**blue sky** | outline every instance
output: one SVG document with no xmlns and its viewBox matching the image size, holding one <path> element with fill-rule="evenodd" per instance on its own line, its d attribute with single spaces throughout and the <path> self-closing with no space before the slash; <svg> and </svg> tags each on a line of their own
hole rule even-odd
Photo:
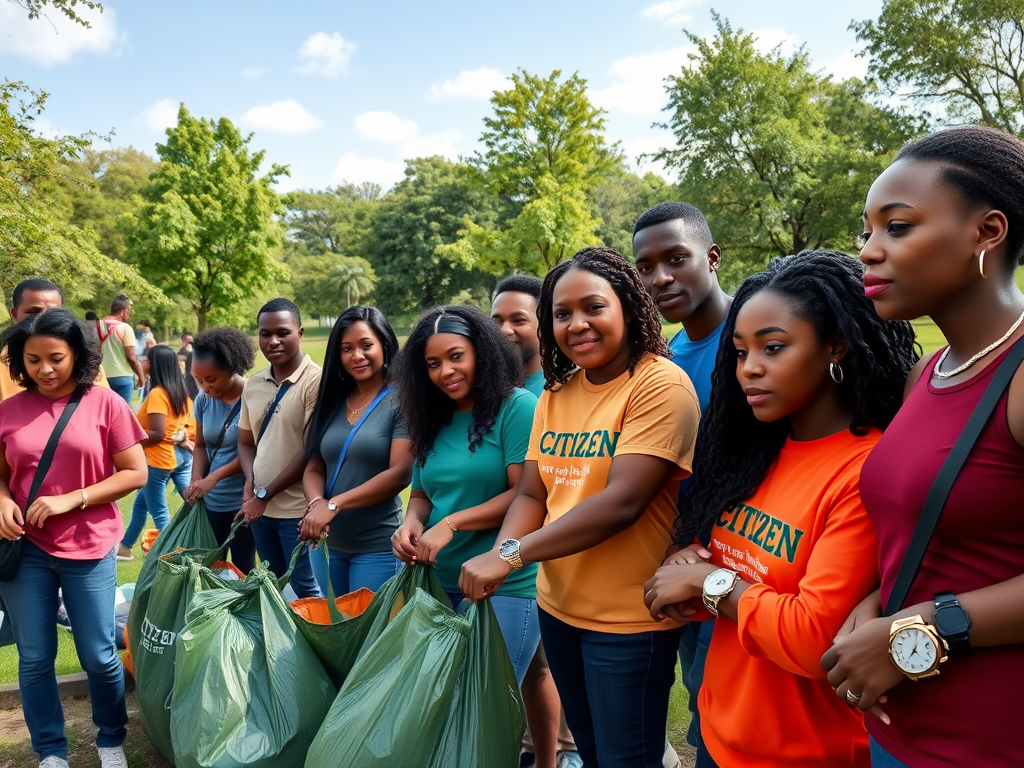
<svg viewBox="0 0 1024 768">
<path fill-rule="evenodd" d="M 685 64 L 690 49 L 682 27 L 702 36 L 713 33 L 712 7 L 736 26 L 757 33 L 764 47 L 806 45 L 816 67 L 841 77 L 864 74 L 865 61 L 854 56 L 856 43 L 848 22 L 878 15 L 882 0 L 845 4 L 801 0 L 777 3 L 748 0 L 668 0 L 571 2 L 524 0 L 515 3 L 457 2 L 266 2 L 262 0 L 169 0 L 131 3 L 111 0 L 85 31 L 52 12 L 49 20 L 28 21 L 26 12 L 13 0 L 0 0 L 0 75 L 51 93 L 41 130 L 59 133 L 114 132 L 113 146 L 131 145 L 153 154 L 182 101 L 194 115 L 215 118 L 224 115 L 255 135 L 251 146 L 267 150 L 269 160 L 290 166 L 292 175 L 278 189 L 324 188 L 342 181 L 376 181 L 387 187 L 401 178 L 404 159 L 428 154 L 469 155 L 476 149 L 490 95 L 518 67 L 543 76 L 558 68 L 587 78 L 591 99 L 607 110 L 607 134 L 631 158 L 672 144 L 672 135 L 652 127 L 666 101 L 661 80 Z"/>
</svg>

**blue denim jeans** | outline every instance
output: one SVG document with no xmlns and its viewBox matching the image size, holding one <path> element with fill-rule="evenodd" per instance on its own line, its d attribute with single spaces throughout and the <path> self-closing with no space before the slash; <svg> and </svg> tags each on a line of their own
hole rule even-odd
<svg viewBox="0 0 1024 768">
<path fill-rule="evenodd" d="M 521 686 L 540 641 L 540 629 L 538 621 L 539 610 L 535 599 L 522 597 L 496 595 L 489 598 L 497 619 L 516 677 L 517 685 Z M 459 613 L 464 613 L 470 604 L 461 593 L 447 593 L 453 605 Z"/>
<path fill-rule="evenodd" d="M 260 559 L 268 562 L 271 570 L 280 578 L 287 571 L 293 551 L 299 542 L 301 518 L 270 518 L 264 515 L 250 526 Z M 290 584 L 299 598 L 321 596 L 312 569 L 309 553 L 307 552 L 298 558 L 290 579 Z"/>
<path fill-rule="evenodd" d="M 119 376 L 117 377 L 108 377 L 108 382 L 110 389 L 120 396 L 130 405 L 135 386 L 135 376 Z"/>
<path fill-rule="evenodd" d="M 399 571 L 402 564 L 391 551 L 376 553 L 346 554 L 331 550 L 329 554 L 330 579 L 336 598 L 364 587 L 374 592 L 378 591 L 382 585 Z M 323 595 L 327 596 L 327 573 L 323 555 L 319 550 L 310 551 L 310 558 L 315 579 Z"/>
<path fill-rule="evenodd" d="M 34 750 L 41 760 L 52 754 L 66 760 L 68 747 L 64 731 L 64 716 L 56 679 L 57 631 L 58 589 L 62 590 L 67 613 L 74 629 L 75 644 L 80 662 L 87 676 L 98 747 L 118 747 L 124 742 L 128 725 L 123 669 L 116 650 L 114 608 L 116 589 L 116 563 L 114 550 L 100 560 L 73 560 L 51 556 L 26 539 L 21 565 L 14 580 L 0 583 L 0 594 L 9 613 L 18 649 L 19 681 L 23 712 Z"/>
<path fill-rule="evenodd" d="M 700 718 L 698 708 L 698 698 L 704 675 L 704 668 L 714 626 L 714 620 L 702 622 L 691 622 L 684 626 L 679 648 L 679 656 L 683 683 L 688 695 L 688 706 L 691 716 L 686 737 L 687 742 L 701 753 L 704 749 L 700 731 Z"/>
<path fill-rule="evenodd" d="M 675 680 L 675 665 L 682 629 L 625 634 L 616 634 L 580 629 L 565 623 L 540 609 L 539 618 L 544 647 L 568 723 L 585 766 L 589 768 L 662 768 L 666 748 L 667 720 L 670 692 Z"/>
<path fill-rule="evenodd" d="M 873 739 L 869 739 L 871 764 L 872 768 L 911 768 L 909 766 L 890 754 Z"/>
<path fill-rule="evenodd" d="M 121 544 L 129 549 L 133 547 L 145 525 L 147 514 L 152 516 L 155 527 L 161 531 L 166 527 L 170 519 L 170 513 L 166 498 L 166 485 L 172 481 L 179 495 L 184 499 L 184 491 L 191 479 L 192 453 L 176 446 L 175 453 L 177 465 L 172 471 L 149 466 L 147 482 L 144 487 L 137 492 L 133 506 L 132 517 L 125 531 Z"/>
</svg>

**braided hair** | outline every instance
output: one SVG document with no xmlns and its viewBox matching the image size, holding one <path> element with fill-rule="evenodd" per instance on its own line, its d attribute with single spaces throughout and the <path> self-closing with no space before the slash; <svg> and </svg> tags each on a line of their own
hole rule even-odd
<svg viewBox="0 0 1024 768">
<path fill-rule="evenodd" d="M 628 371 L 633 372 L 644 355 L 649 353 L 666 357 L 670 356 L 667 342 L 661 332 L 661 322 L 653 301 L 643 287 L 635 267 L 618 251 L 607 247 L 588 247 L 580 250 L 570 259 L 557 265 L 544 278 L 538 307 L 540 351 L 546 389 L 551 389 L 566 382 L 577 371 L 577 366 L 561 349 L 555 339 L 553 317 L 553 295 L 556 284 L 571 269 L 586 270 L 606 280 L 612 287 L 621 304 L 627 320 L 627 338 L 630 350 Z"/>
<path fill-rule="evenodd" d="M 401 417 L 409 435 L 412 452 L 420 466 L 424 465 L 441 428 L 450 423 L 455 409 L 455 402 L 431 381 L 425 361 L 425 347 L 442 315 L 461 320 L 468 331 L 467 337 L 473 346 L 475 354 L 474 384 L 471 395 L 474 399 L 472 423 L 468 430 L 469 448 L 472 453 L 493 428 L 502 405 L 522 382 L 522 363 L 519 354 L 491 318 L 474 306 L 462 305 L 438 307 L 425 312 L 416 323 L 396 361 L 395 379 L 398 388 Z"/>
<path fill-rule="evenodd" d="M 733 341 L 737 315 L 751 297 L 766 290 L 783 299 L 795 315 L 811 323 L 821 341 L 839 340 L 845 343 L 846 353 L 842 361 L 844 375 L 837 389 L 841 403 L 852 415 L 850 431 L 861 436 L 872 428 L 886 428 L 902 404 L 904 383 L 920 355 L 910 323 L 881 321 L 863 290 L 862 269 L 855 260 L 843 254 L 829 251 L 804 251 L 797 255 L 773 259 L 766 270 L 745 280 L 737 292 L 725 322 L 712 379 L 712 394 L 698 434 L 692 483 L 686 493 L 675 533 L 676 543 L 686 547 L 711 528 L 718 515 L 756 492 L 791 431 L 788 418 L 764 424 L 756 419 L 736 378 L 737 354 Z"/>
<path fill-rule="evenodd" d="M 933 133 L 912 141 L 899 150 L 894 160 L 937 162 L 943 165 L 943 179 L 960 192 L 969 209 L 988 207 L 1001 211 L 1008 219 L 1007 248 L 1011 266 L 1024 265 L 1024 143 L 1016 137 L 993 128 L 974 126 L 963 126 Z"/>
</svg>

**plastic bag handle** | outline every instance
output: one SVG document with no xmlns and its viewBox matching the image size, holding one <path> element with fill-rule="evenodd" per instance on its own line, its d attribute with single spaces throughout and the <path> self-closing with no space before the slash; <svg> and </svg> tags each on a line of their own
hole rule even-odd
<svg viewBox="0 0 1024 768">
<path fill-rule="evenodd" d="M 229 545 L 233 539 L 237 531 L 244 523 L 244 519 L 239 519 L 233 523 L 228 535 L 222 545 L 215 549 L 210 551 L 204 558 L 202 564 L 209 569 L 213 564 L 222 559 Z"/>
<path fill-rule="evenodd" d="M 309 550 L 310 545 L 310 541 L 300 541 L 294 549 L 290 559 L 289 566 L 286 572 L 277 581 L 277 586 L 279 591 L 283 591 L 290 581 L 291 576 L 300 556 Z"/>
<path fill-rule="evenodd" d="M 336 597 L 330 575 L 330 571 L 329 564 L 330 560 L 327 543 L 327 536 L 325 533 L 321 538 L 316 548 L 318 550 L 322 550 L 327 576 L 327 602 L 332 624 L 341 623 L 345 619 L 336 604 Z"/>
</svg>

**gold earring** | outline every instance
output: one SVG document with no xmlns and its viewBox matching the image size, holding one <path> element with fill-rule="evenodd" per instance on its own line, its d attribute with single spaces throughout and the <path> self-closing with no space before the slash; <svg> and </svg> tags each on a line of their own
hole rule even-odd
<svg viewBox="0 0 1024 768">
<path fill-rule="evenodd" d="M 982 279 L 986 277 L 984 270 L 984 259 L 987 251 L 983 249 L 980 254 L 979 261 L 979 268 Z"/>
</svg>

